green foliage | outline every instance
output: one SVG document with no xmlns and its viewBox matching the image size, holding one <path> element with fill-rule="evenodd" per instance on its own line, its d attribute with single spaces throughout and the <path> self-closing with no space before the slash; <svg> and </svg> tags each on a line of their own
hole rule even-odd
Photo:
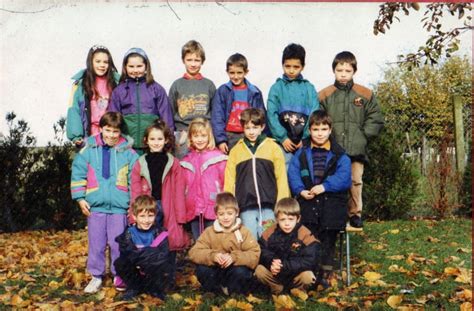
<svg viewBox="0 0 474 311">
<path fill-rule="evenodd" d="M 67 229 L 82 227 L 83 218 L 71 198 L 69 189 L 71 170 L 71 156 L 73 149 L 70 143 L 64 143 L 63 139 L 65 128 L 65 120 L 61 119 L 54 126 L 56 137 L 56 145 L 50 143 L 45 147 L 39 148 L 35 147 L 36 139 L 31 133 L 28 124 L 23 120 L 17 120 L 15 114 L 11 111 L 6 118 L 9 128 L 9 133 L 0 144 L 0 160 L 3 165 L 2 176 L 0 180 L 0 203 L 2 207 L 0 214 L 2 220 L 0 224 L 0 232 L 13 232 L 21 230 L 42 228 Z"/>
<path fill-rule="evenodd" d="M 473 188 L 472 179 L 472 157 L 468 155 L 468 160 L 466 166 L 463 178 L 463 182 L 461 192 L 460 194 L 461 202 L 463 205 L 459 212 L 464 215 L 468 216 L 470 219 L 472 216 L 472 192 Z M 470 146 L 473 143 L 469 143 Z"/>
<path fill-rule="evenodd" d="M 472 104 L 471 95 L 472 64 L 468 58 L 453 57 L 439 66 L 434 67 L 426 66 L 410 71 L 403 67 L 393 67 L 385 70 L 384 79 L 376 85 L 377 99 L 385 113 L 387 126 L 414 135 L 411 139 L 424 135 L 429 139 L 440 141 L 443 136 L 447 134 L 452 135 L 453 123 L 452 110 L 453 112 L 452 95 L 460 95 L 466 106 Z"/>
<path fill-rule="evenodd" d="M 404 159 L 402 155 L 404 151 L 402 145 L 393 143 L 403 139 L 402 133 L 384 129 L 379 137 L 372 142 L 369 146 L 370 163 L 366 167 L 364 174 L 363 200 L 364 204 L 364 216 L 373 219 L 393 219 L 406 217 L 411 210 L 417 194 L 418 177 L 416 171 L 416 163 L 410 159 Z"/>
</svg>

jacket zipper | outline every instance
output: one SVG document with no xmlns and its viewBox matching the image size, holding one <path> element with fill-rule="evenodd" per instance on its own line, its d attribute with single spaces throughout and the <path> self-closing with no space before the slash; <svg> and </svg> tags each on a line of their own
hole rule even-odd
<svg viewBox="0 0 474 311">
<path fill-rule="evenodd" d="M 141 146 L 140 140 L 141 141 L 140 137 L 141 123 L 141 106 L 139 92 L 139 82 L 137 78 L 136 83 L 136 92 L 137 108 L 137 112 L 136 110 L 138 117 L 137 124 L 136 141 L 138 144 L 138 146 Z"/>
</svg>

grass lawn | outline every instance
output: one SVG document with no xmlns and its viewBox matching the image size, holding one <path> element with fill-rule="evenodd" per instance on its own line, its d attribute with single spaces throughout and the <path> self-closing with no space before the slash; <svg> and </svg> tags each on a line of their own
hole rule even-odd
<svg viewBox="0 0 474 311">
<path fill-rule="evenodd" d="M 441 221 L 422 220 L 408 221 L 366 222 L 363 233 L 351 235 L 352 269 L 352 286 L 345 287 L 341 278 L 326 291 L 310 291 L 307 295 L 296 291 L 292 295 L 275 297 L 258 295 L 248 296 L 213 296 L 201 293 L 191 264 L 186 264 L 182 273 L 177 275 L 178 291 L 169 294 L 165 302 L 145 295 L 133 301 L 121 301 L 121 295 L 113 288 L 109 277 L 100 293 L 86 296 L 82 291 L 90 277 L 84 272 L 87 253 L 87 236 L 85 230 L 69 232 L 54 232 L 36 231 L 0 235 L 0 309 L 23 308 L 42 310 L 134 309 L 151 310 L 251 310 L 299 309 L 310 310 L 360 309 L 389 310 L 397 307 L 403 310 L 472 310 L 472 236 L 471 219 L 451 219 Z"/>
</svg>

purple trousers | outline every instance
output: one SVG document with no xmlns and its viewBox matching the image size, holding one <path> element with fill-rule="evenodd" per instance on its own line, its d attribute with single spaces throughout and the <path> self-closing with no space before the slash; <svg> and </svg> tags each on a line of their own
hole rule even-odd
<svg viewBox="0 0 474 311">
<path fill-rule="evenodd" d="M 127 225 L 127 221 L 126 214 L 109 214 L 97 212 L 91 212 L 91 215 L 87 218 L 88 226 L 88 250 L 87 269 L 92 276 L 100 277 L 105 275 L 106 263 L 105 252 L 107 244 L 110 246 L 111 263 L 110 268 L 113 275 L 117 275 L 115 269 L 113 262 L 119 257 L 119 247 L 114 238 L 123 233 Z"/>
</svg>

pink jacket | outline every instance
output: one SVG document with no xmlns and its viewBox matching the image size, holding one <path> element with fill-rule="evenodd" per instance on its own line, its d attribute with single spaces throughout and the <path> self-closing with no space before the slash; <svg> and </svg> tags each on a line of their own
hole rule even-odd
<svg viewBox="0 0 474 311">
<path fill-rule="evenodd" d="M 168 154 L 168 160 L 163 173 L 162 182 L 162 205 L 164 217 L 164 227 L 168 230 L 169 236 L 169 242 L 170 250 L 178 250 L 183 249 L 189 246 L 190 242 L 188 234 L 184 230 L 183 225 L 186 221 L 186 215 L 184 193 L 183 172 L 179 165 L 179 161 L 170 154 Z M 151 195 L 151 180 L 147 162 L 143 154 L 138 160 L 132 171 L 131 181 L 132 203 L 138 195 L 146 194 Z"/>
<path fill-rule="evenodd" d="M 226 167 L 227 156 L 217 149 L 200 152 L 192 150 L 181 160 L 180 164 L 183 169 L 185 181 L 186 211 L 186 221 L 188 222 L 201 215 L 208 220 L 213 220 L 216 218 L 214 210 L 216 197 L 218 193 L 223 192 L 225 165 Z"/>
</svg>

